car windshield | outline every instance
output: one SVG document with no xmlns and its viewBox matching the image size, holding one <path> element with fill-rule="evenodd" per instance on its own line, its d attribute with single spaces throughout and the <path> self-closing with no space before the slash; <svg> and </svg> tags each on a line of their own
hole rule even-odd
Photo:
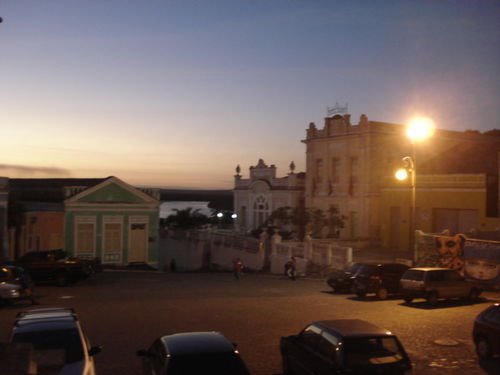
<svg viewBox="0 0 500 375">
<path fill-rule="evenodd" d="M 12 341 L 22 343 L 31 343 L 35 351 L 34 356 L 38 359 L 37 362 L 42 361 L 58 362 L 64 364 L 82 361 L 84 357 L 82 344 L 79 333 L 77 329 L 67 329 L 63 330 L 37 331 L 22 333 L 16 333 L 13 337 Z"/>
<path fill-rule="evenodd" d="M 402 278 L 402 279 L 409 280 L 414 280 L 416 281 L 423 280 L 425 272 L 421 270 L 407 270 L 404 274 Z"/>
<path fill-rule="evenodd" d="M 355 274 L 361 269 L 362 265 L 357 263 L 356 263 L 352 265 L 345 271 L 352 274 Z"/>
<path fill-rule="evenodd" d="M 398 342 L 394 337 L 376 337 L 366 338 L 350 338 L 345 341 L 344 353 L 346 365 L 350 367 L 360 367 L 381 365 L 395 363 L 401 361 L 404 357 L 401 347 Z"/>
<path fill-rule="evenodd" d="M 376 266 L 372 265 L 361 265 L 357 272 L 357 275 L 364 276 L 368 276 L 373 273 L 376 269 Z"/>
<path fill-rule="evenodd" d="M 177 375 L 202 373 L 207 374 L 232 375 L 250 375 L 246 367 L 240 357 L 234 353 L 211 353 L 209 354 L 201 354 L 172 357 L 169 362 L 168 369 L 168 374 Z"/>
</svg>

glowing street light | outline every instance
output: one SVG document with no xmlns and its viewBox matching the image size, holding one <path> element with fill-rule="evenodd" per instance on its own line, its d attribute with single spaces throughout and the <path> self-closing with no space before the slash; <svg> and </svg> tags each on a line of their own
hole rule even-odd
<svg viewBox="0 0 500 375">
<path fill-rule="evenodd" d="M 409 172 L 407 169 L 403 168 L 396 170 L 395 176 L 397 180 L 402 181 L 406 180 L 409 176 Z"/>
<path fill-rule="evenodd" d="M 410 247 L 413 251 L 414 264 L 416 264 L 418 257 L 418 250 L 415 239 L 416 223 L 416 156 L 415 143 L 423 141 L 431 137 L 435 131 L 435 124 L 433 120 L 427 117 L 413 117 L 408 123 L 406 130 L 406 134 L 411 143 L 412 152 L 411 156 L 405 156 L 402 160 L 404 163 L 404 168 L 397 170 L 395 177 L 399 180 L 405 180 L 409 177 L 411 178 L 410 185 L 412 194 L 410 207 L 409 240 Z"/>
<path fill-rule="evenodd" d="M 408 123 L 406 131 L 407 136 L 412 143 L 425 140 L 431 137 L 434 133 L 435 129 L 435 125 L 433 120 L 427 117 L 413 117 Z"/>
</svg>

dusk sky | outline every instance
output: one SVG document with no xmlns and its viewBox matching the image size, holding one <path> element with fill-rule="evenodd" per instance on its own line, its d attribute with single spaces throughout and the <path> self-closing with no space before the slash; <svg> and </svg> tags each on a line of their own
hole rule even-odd
<svg viewBox="0 0 500 375">
<path fill-rule="evenodd" d="M 248 169 L 261 158 L 278 168 L 278 176 L 285 176 L 293 159 L 297 171 L 305 171 L 305 130 L 311 121 L 322 128 L 328 105 L 347 104 L 355 124 L 363 113 L 371 120 L 403 124 L 415 113 L 432 117 L 438 128 L 456 130 L 476 129 L 482 132 L 500 127 L 500 0 L 367 1 L 265 0 L 92 1 L 0 0 L 0 133 L 0 177 L 104 177 L 113 175 L 133 185 L 210 189 L 232 189 L 236 165 L 240 164 L 243 176 L 248 178 Z"/>
</svg>

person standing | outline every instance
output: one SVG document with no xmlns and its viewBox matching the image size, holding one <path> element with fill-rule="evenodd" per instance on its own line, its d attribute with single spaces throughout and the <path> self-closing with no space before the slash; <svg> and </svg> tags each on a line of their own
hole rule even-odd
<svg viewBox="0 0 500 375">
<path fill-rule="evenodd" d="M 233 270 L 234 276 L 236 280 L 239 280 L 241 272 L 242 272 L 243 268 L 243 263 L 240 258 L 237 258 L 233 263 Z"/>
<path fill-rule="evenodd" d="M 287 273 L 288 277 L 292 280 L 295 280 L 296 278 L 296 260 L 294 256 L 292 256 L 290 260 L 287 264 Z"/>
</svg>

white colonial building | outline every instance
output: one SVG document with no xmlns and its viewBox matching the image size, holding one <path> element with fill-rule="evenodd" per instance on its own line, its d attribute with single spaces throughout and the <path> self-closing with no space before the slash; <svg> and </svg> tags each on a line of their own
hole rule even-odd
<svg viewBox="0 0 500 375">
<path fill-rule="evenodd" d="M 245 232 L 255 229 L 264 224 L 271 213 L 275 210 L 281 207 L 296 207 L 303 203 L 305 186 L 305 173 L 294 173 L 295 166 L 293 162 L 290 163 L 290 170 L 287 176 L 281 177 L 276 177 L 276 168 L 274 164 L 269 166 L 260 158 L 257 165 L 249 167 L 249 178 L 243 178 L 240 174 L 240 166 L 236 168 L 234 191 L 234 208 L 237 215 L 237 219 L 236 223 L 239 230 Z"/>
</svg>

